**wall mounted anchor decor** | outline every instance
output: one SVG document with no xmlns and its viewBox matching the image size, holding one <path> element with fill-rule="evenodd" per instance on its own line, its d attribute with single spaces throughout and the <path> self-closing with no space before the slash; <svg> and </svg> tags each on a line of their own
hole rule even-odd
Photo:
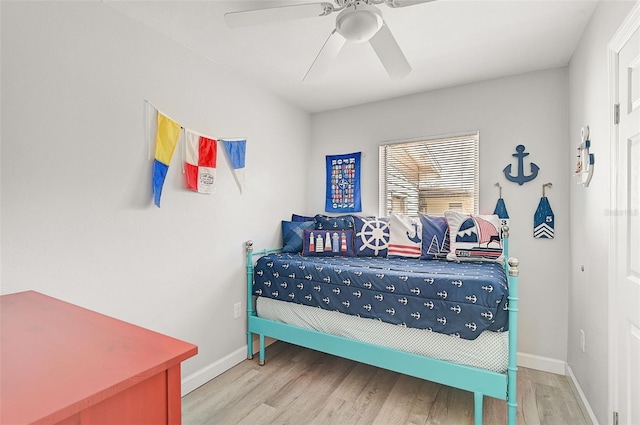
<svg viewBox="0 0 640 425">
<path fill-rule="evenodd" d="M 504 173 L 507 180 L 518 183 L 520 186 L 527 182 L 531 181 L 536 178 L 539 170 L 539 167 L 534 163 L 530 161 L 530 174 L 525 175 L 524 168 L 524 158 L 530 154 L 525 151 L 525 145 L 518 145 L 516 148 L 516 153 L 511 155 L 518 159 L 518 172 L 516 176 L 511 175 L 512 164 L 507 165 L 503 170 Z"/>
</svg>

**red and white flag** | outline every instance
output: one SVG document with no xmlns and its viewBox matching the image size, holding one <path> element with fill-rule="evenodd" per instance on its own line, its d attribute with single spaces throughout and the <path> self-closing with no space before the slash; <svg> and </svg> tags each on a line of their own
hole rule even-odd
<svg viewBox="0 0 640 425">
<path fill-rule="evenodd" d="M 202 193 L 215 193 L 215 188 L 217 153 L 217 141 L 198 134 L 190 130 L 185 129 L 185 142 L 186 146 L 185 167 L 186 182 L 189 189 Z"/>
</svg>

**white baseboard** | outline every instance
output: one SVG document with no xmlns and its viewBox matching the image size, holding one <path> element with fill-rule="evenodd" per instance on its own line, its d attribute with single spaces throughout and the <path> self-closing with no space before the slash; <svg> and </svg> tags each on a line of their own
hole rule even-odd
<svg viewBox="0 0 640 425">
<path fill-rule="evenodd" d="M 566 370 L 566 374 L 568 381 L 575 396 L 577 400 L 584 417 L 588 421 L 590 421 L 590 425 L 598 425 L 598 422 L 593 411 L 590 406 L 587 400 L 585 395 L 580 386 L 570 366 L 567 363 Z"/>
<path fill-rule="evenodd" d="M 517 364 L 520 366 L 542 371 L 562 375 L 566 375 L 566 362 L 559 360 L 535 355 L 518 352 L 517 355 Z"/>
<path fill-rule="evenodd" d="M 203 385 L 212 379 L 226 371 L 241 362 L 247 358 L 247 347 L 245 345 L 219 360 L 197 371 L 182 379 L 182 396 L 183 396 Z"/>
</svg>

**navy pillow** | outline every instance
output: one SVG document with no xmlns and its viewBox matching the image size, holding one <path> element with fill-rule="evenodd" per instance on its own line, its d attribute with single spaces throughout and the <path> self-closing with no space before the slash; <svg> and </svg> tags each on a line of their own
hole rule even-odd
<svg viewBox="0 0 640 425">
<path fill-rule="evenodd" d="M 282 229 L 283 247 L 282 252 L 294 252 L 298 253 L 302 251 L 303 245 L 303 233 L 304 229 L 314 229 L 315 224 L 314 221 L 300 222 L 296 222 L 282 221 Z"/>
<path fill-rule="evenodd" d="M 315 228 L 319 230 L 354 230 L 354 220 L 352 215 L 345 215 L 333 217 L 318 214 L 314 217 L 315 221 Z"/>
<path fill-rule="evenodd" d="M 389 240 L 389 219 L 372 217 L 353 216 L 355 227 L 354 248 L 357 256 L 364 256 L 371 257 L 375 256 L 382 257 L 386 257 L 387 255 Z"/>
<path fill-rule="evenodd" d="M 310 216 L 305 216 L 294 214 L 292 214 L 291 222 L 301 222 L 314 221 L 314 217 L 313 216 L 309 217 Z"/>
<path fill-rule="evenodd" d="M 302 256 L 354 256 L 355 254 L 353 247 L 353 230 L 328 230 L 304 229 Z"/>
<path fill-rule="evenodd" d="M 428 260 L 435 259 L 445 259 L 449 251 L 449 229 L 447 220 L 443 217 L 429 216 L 420 212 L 420 219 L 422 226 L 422 247 L 420 259 L 424 259 Z"/>
</svg>

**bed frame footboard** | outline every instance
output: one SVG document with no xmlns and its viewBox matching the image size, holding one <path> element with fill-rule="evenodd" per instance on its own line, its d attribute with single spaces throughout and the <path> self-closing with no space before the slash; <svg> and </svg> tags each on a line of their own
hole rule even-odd
<svg viewBox="0 0 640 425">
<path fill-rule="evenodd" d="M 511 257 L 505 265 L 509 287 L 508 307 L 509 313 L 509 350 L 507 373 L 499 373 L 440 360 L 319 332 L 265 319 L 258 317 L 254 307 L 254 296 L 252 295 L 254 255 L 263 255 L 281 251 L 281 248 L 264 250 L 253 252 L 253 241 L 246 241 L 247 265 L 247 359 L 254 359 L 253 342 L 254 334 L 259 335 L 259 365 L 265 365 L 265 336 L 356 361 L 426 380 L 469 391 L 474 394 L 474 425 L 482 425 L 484 395 L 507 401 L 507 425 L 516 425 L 517 399 L 517 334 L 519 261 Z M 506 225 L 503 229 L 504 253 L 508 255 L 508 227 Z"/>
</svg>

